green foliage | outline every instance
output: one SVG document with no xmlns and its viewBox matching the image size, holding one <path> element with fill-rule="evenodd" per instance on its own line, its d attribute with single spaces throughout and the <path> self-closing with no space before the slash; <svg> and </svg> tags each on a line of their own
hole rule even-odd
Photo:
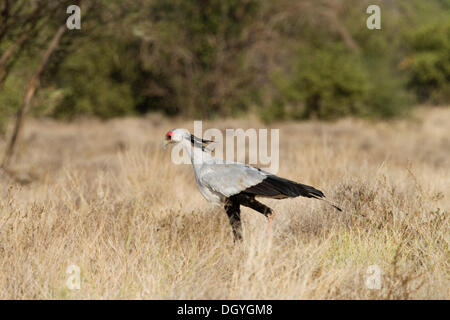
<svg viewBox="0 0 450 320">
<path fill-rule="evenodd" d="M 406 90 L 406 80 L 403 74 L 399 74 L 396 66 L 389 62 L 382 59 L 366 64 L 369 71 L 370 83 L 366 98 L 367 98 L 364 102 L 366 106 L 364 110 L 362 110 L 361 115 L 366 117 L 375 118 L 391 118 L 406 115 L 413 106 L 415 102 L 414 96 Z"/>
<path fill-rule="evenodd" d="M 283 108 L 287 105 L 291 105 L 293 109 L 285 112 L 285 116 L 304 119 L 314 117 L 327 119 L 361 112 L 361 104 L 366 98 L 369 88 L 368 75 L 360 61 L 359 57 L 339 47 L 300 50 L 291 74 L 287 78 L 285 73 L 279 72 L 272 77 L 274 85 L 278 88 L 279 92 L 275 103 L 278 108 Z M 275 106 L 271 106 L 272 111 Z"/>
<path fill-rule="evenodd" d="M 70 54 L 56 68 L 56 73 L 46 73 L 52 79 L 45 79 L 63 89 L 63 98 L 55 107 L 52 113 L 58 117 L 70 118 L 79 115 L 92 115 L 104 118 L 110 118 L 134 113 L 138 100 L 134 97 L 133 86 L 138 80 L 138 67 L 133 57 L 127 55 L 127 51 L 111 41 L 98 46 L 88 46 L 81 48 Z"/>
<path fill-rule="evenodd" d="M 22 79 L 17 77 L 12 77 L 7 80 L 2 89 L 2 94 L 0 94 L 0 109 L 1 107 L 0 116 L 0 137 L 4 134 L 6 129 L 7 119 L 14 115 L 15 111 L 18 110 L 22 101 L 23 90 L 25 86 Z"/>
<path fill-rule="evenodd" d="M 396 2 L 377 0 L 382 10 L 382 30 L 369 30 L 365 27 L 367 2 L 358 0 L 331 0 L 327 6 L 314 0 L 295 1 L 285 0 L 233 0 L 229 1 L 207 0 L 129 0 L 101 1 L 85 0 L 90 9 L 82 13 L 82 30 L 66 32 L 57 54 L 52 58 L 33 103 L 32 114 L 69 118 L 84 115 L 106 118 L 157 111 L 168 115 L 201 118 L 237 116 L 254 111 L 266 121 L 286 119 L 333 119 L 348 115 L 375 118 L 389 118 L 404 115 L 417 102 L 448 103 L 450 99 L 450 19 L 448 2 L 441 0 Z M 0 100 L 3 120 L 14 113 L 21 105 L 27 82 L 38 64 L 59 21 L 47 16 L 41 20 L 38 28 L 0 89 Z M 22 32 L 20 28 L 2 39 L 0 26 L 0 54 L 7 50 Z"/>
<path fill-rule="evenodd" d="M 411 56 L 405 59 L 404 63 L 406 67 L 410 72 L 409 87 L 413 89 L 422 103 L 428 101 L 434 103 L 448 103 L 450 100 L 450 22 L 445 24 L 440 23 L 426 26 L 414 31 L 409 37 L 409 41 L 411 48 Z"/>
<path fill-rule="evenodd" d="M 404 83 L 401 77 L 392 72 L 388 62 L 380 60 L 365 59 L 360 55 L 338 45 L 334 47 L 301 49 L 290 73 L 278 71 L 271 76 L 273 86 L 278 90 L 271 103 L 264 109 L 263 120 L 270 121 L 282 118 L 306 119 L 313 118 L 330 119 L 352 115 L 368 117 L 392 117 L 403 113 L 412 100 L 403 87 Z"/>
<path fill-rule="evenodd" d="M 258 1 L 252 0 L 212 1 L 176 0 L 168 2 L 164 0 L 155 0 L 148 9 L 156 21 L 148 25 L 141 25 L 139 37 L 145 38 L 150 35 L 154 40 L 143 59 L 143 67 L 149 74 L 150 99 L 156 102 L 155 108 L 164 110 L 170 114 L 180 114 L 198 117 L 211 117 L 215 115 L 233 115 L 240 108 L 245 107 L 251 76 L 247 74 L 242 59 L 249 42 L 246 36 L 246 31 L 259 7 Z"/>
</svg>

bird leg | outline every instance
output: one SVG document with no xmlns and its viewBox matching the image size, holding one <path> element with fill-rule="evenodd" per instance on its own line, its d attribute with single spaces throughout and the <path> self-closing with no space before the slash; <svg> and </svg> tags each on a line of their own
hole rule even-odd
<svg viewBox="0 0 450 320">
<path fill-rule="evenodd" d="M 236 201 L 242 205 L 250 208 L 261 213 L 268 218 L 269 222 L 268 230 L 268 234 L 269 240 L 271 237 L 273 218 L 274 214 L 272 209 L 266 206 L 258 201 L 253 197 L 249 195 L 241 193 L 232 197 L 234 201 Z"/>
<path fill-rule="evenodd" d="M 232 201 L 228 201 L 225 205 L 225 210 L 228 216 L 232 229 L 234 238 L 234 242 L 242 240 L 242 227 L 240 215 L 240 204 L 236 202 Z"/>
</svg>

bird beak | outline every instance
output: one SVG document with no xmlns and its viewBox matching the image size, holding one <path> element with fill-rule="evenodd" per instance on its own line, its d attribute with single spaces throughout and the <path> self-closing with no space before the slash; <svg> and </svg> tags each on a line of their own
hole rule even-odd
<svg viewBox="0 0 450 320">
<path fill-rule="evenodd" d="M 167 145 L 173 143 L 172 137 L 173 135 L 173 131 L 168 131 L 165 137 L 165 140 L 163 142 L 163 148 L 166 149 Z"/>
<path fill-rule="evenodd" d="M 172 142 L 169 140 L 164 140 L 163 143 L 163 149 L 166 149 L 167 148 L 167 144 L 168 145 Z"/>
</svg>

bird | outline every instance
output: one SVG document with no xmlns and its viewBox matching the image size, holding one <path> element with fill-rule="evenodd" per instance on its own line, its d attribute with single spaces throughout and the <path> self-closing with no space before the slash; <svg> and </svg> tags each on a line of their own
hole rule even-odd
<svg viewBox="0 0 450 320">
<path fill-rule="evenodd" d="M 191 160 L 194 171 L 195 180 L 200 192 L 208 202 L 224 207 L 230 222 L 235 243 L 243 239 L 240 207 L 242 206 L 250 208 L 262 214 L 268 219 L 268 235 L 271 239 L 271 234 L 274 212 L 271 208 L 260 202 L 255 198 L 270 198 L 277 199 L 294 198 L 300 196 L 322 200 L 326 202 L 337 210 L 342 212 L 342 209 L 326 199 L 323 192 L 311 186 L 286 179 L 263 170 L 243 163 L 224 160 L 214 157 L 206 147 L 214 141 L 199 138 L 191 134 L 188 130 L 177 128 L 167 132 L 163 142 L 164 148 L 171 144 L 180 144 Z"/>
</svg>

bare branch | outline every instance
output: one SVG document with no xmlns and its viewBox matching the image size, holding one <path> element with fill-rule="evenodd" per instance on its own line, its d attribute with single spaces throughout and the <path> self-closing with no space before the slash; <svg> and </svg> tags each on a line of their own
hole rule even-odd
<svg viewBox="0 0 450 320">
<path fill-rule="evenodd" d="M 15 125 L 13 133 L 6 149 L 5 155 L 2 164 L 2 168 L 7 168 L 14 154 L 16 145 L 18 140 L 19 140 L 23 125 L 25 116 L 29 109 L 31 104 L 32 99 L 39 85 L 41 77 L 48 63 L 51 56 L 57 48 L 63 35 L 67 29 L 65 25 L 61 25 L 55 34 L 43 57 L 40 65 L 33 76 L 30 80 L 27 89 L 23 102 L 22 106 L 18 111 Z"/>
</svg>

